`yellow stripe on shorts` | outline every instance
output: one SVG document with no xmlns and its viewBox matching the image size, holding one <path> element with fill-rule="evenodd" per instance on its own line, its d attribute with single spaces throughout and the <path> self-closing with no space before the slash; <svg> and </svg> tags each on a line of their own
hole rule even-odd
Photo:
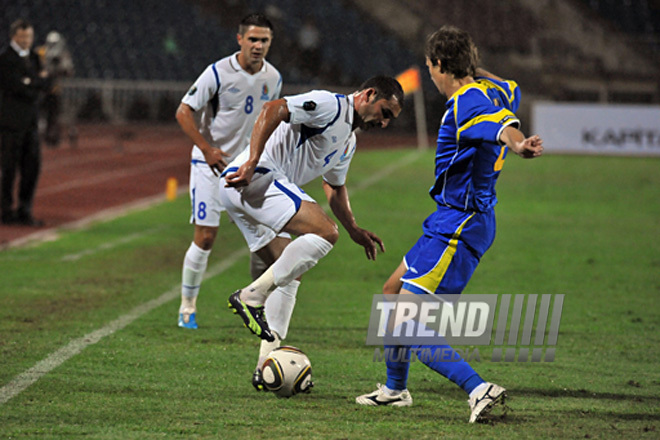
<svg viewBox="0 0 660 440">
<path fill-rule="evenodd" d="M 463 229 L 467 223 L 476 213 L 472 213 L 457 229 L 453 234 L 451 239 L 447 247 L 439 260 L 433 269 L 418 278 L 407 280 L 406 281 L 427 291 L 433 293 L 442 281 L 455 254 L 457 248 L 458 240 Z"/>
</svg>

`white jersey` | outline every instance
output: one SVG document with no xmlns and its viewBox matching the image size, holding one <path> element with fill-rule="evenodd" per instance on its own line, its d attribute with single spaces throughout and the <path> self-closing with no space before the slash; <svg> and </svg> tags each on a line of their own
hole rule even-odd
<svg viewBox="0 0 660 440">
<path fill-rule="evenodd" d="M 249 144 L 249 140 L 254 123 L 265 101 L 279 99 L 282 83 L 281 74 L 265 59 L 261 70 L 253 75 L 243 70 L 237 59 L 238 52 L 208 66 L 195 82 L 181 101 L 195 110 L 194 116 L 201 133 L 212 147 L 219 148 L 229 154 L 229 160 L 233 159 Z M 192 153 L 193 159 L 204 161 L 203 153 L 195 146 Z"/>
<path fill-rule="evenodd" d="M 312 91 L 307 93 L 284 98 L 291 116 L 289 123 L 281 123 L 268 140 L 257 168 L 257 172 L 271 171 L 284 175 L 289 181 L 301 186 L 321 176 L 332 186 L 344 186 L 350 162 L 356 148 L 356 138 L 352 128 L 354 107 L 353 95 L 346 96 L 325 91 Z M 249 147 L 227 167 L 235 170 L 249 158 Z"/>
</svg>

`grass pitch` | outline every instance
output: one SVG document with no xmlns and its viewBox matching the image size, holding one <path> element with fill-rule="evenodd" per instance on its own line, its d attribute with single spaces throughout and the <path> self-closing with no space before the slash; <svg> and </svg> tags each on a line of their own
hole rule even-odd
<svg viewBox="0 0 660 440">
<path fill-rule="evenodd" d="M 193 232 L 187 223 L 188 201 L 183 198 L 78 231 L 63 233 L 57 241 L 0 252 L 0 387 L 0 438 L 44 438 L 145 439 L 168 438 L 304 439 L 415 438 L 660 438 L 660 202 L 660 159 L 552 156 L 526 162 L 510 154 L 498 185 L 498 233 L 494 246 L 487 252 L 464 294 L 565 294 L 564 309 L 554 363 L 494 363 L 486 356 L 472 365 L 485 378 L 509 388 L 509 413 L 489 424 L 468 425 L 467 396 L 454 385 L 417 362 L 411 366 L 409 385 L 415 404 L 408 408 L 362 408 L 353 403 L 356 395 L 372 391 L 385 378 L 384 363 L 373 362 L 373 348 L 364 345 L 372 297 L 420 234 L 422 221 L 435 207 L 427 192 L 433 180 L 433 153 L 402 151 L 358 152 L 352 166 L 348 188 L 358 223 L 382 236 L 388 250 L 372 263 L 344 233 L 333 251 L 304 277 L 287 342 L 303 349 L 312 360 L 315 388 L 311 394 L 285 399 L 254 392 L 249 381 L 256 362 L 258 342 L 226 308 L 226 296 L 249 281 L 248 259 L 242 237 L 224 217 L 220 235 L 198 303 L 200 330 L 189 331 L 176 328 L 181 262 Z M 319 201 L 324 201 L 318 181 L 305 188 Z"/>
</svg>

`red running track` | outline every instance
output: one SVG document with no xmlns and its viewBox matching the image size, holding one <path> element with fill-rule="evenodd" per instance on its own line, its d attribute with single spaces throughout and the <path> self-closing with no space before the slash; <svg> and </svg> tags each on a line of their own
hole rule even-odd
<svg viewBox="0 0 660 440">
<path fill-rule="evenodd" d="M 178 180 L 180 190 L 188 187 L 189 163 L 192 144 L 176 124 L 160 125 L 122 125 L 98 124 L 78 127 L 79 135 L 75 146 L 65 138 L 58 148 L 51 149 L 42 144 L 42 170 L 35 198 L 34 216 L 44 221 L 45 225 L 39 228 L 0 224 L 0 250 L 54 237 L 59 229 L 77 227 L 92 219 L 111 216 L 133 205 L 146 203 L 164 198 L 167 180 L 172 177 Z M 358 149 L 389 148 L 403 145 L 410 146 L 416 143 L 414 136 L 398 135 L 386 132 L 373 132 L 359 134 Z"/>
</svg>

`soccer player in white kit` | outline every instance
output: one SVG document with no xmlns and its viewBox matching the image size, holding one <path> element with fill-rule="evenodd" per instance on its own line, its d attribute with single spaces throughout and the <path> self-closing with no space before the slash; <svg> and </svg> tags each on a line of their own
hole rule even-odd
<svg viewBox="0 0 660 440">
<path fill-rule="evenodd" d="M 192 206 L 191 223 L 194 223 L 194 238 L 185 255 L 182 273 L 182 291 L 178 322 L 179 327 L 194 329 L 198 327 L 196 319 L 196 302 L 211 250 L 218 232 L 222 207 L 218 197 L 219 174 L 248 144 L 253 125 L 264 103 L 279 98 L 282 82 L 280 73 L 265 59 L 272 41 L 272 24 L 263 14 L 250 14 L 241 21 L 237 38 L 241 50 L 209 65 L 197 79 L 182 100 L 176 112 L 176 118 L 182 129 L 194 143 L 191 156 L 190 191 Z"/>
<path fill-rule="evenodd" d="M 229 305 L 243 320 L 246 326 L 262 340 L 259 365 L 253 376 L 253 385 L 259 390 L 260 373 L 259 366 L 264 357 L 285 338 L 293 309 L 300 276 L 312 267 L 331 250 L 338 237 L 338 225 L 299 187 L 323 175 L 323 185 L 330 207 L 353 241 L 365 248 L 367 259 L 375 259 L 378 247 L 384 252 L 383 243 L 377 235 L 358 226 L 352 212 L 345 184 L 348 168 L 356 148 L 355 130 L 380 126 L 384 128 L 401 113 L 403 102 L 403 90 L 395 78 L 380 76 L 367 80 L 357 92 L 347 96 L 326 91 L 314 91 L 273 101 L 265 104 L 252 132 L 250 146 L 227 166 L 220 182 L 220 200 L 241 231 L 250 249 L 271 265 L 263 274 L 248 286 L 230 295 Z M 282 231 L 298 236 L 295 240 L 278 236 Z M 288 295 L 271 295 L 284 289 Z"/>
</svg>

